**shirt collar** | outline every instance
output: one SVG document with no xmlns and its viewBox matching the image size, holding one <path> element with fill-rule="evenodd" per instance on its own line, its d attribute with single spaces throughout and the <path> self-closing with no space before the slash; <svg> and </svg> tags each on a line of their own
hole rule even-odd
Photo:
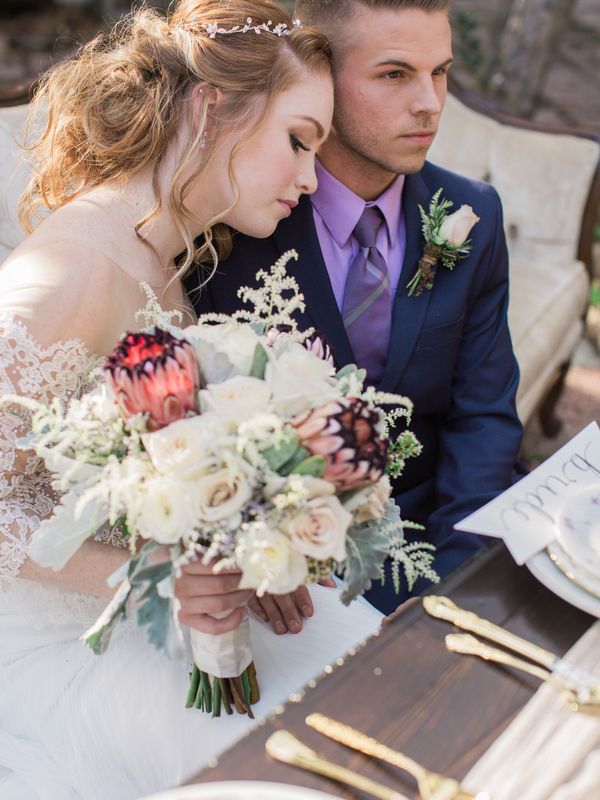
<svg viewBox="0 0 600 800">
<path fill-rule="evenodd" d="M 397 241 L 402 211 L 402 193 L 405 175 L 398 175 L 387 189 L 376 199 L 367 203 L 331 174 L 317 159 L 315 165 L 318 182 L 318 188 L 311 198 L 312 203 L 332 237 L 340 248 L 346 245 L 366 206 L 377 205 L 384 216 L 388 235 L 389 246 L 394 247 Z"/>
</svg>

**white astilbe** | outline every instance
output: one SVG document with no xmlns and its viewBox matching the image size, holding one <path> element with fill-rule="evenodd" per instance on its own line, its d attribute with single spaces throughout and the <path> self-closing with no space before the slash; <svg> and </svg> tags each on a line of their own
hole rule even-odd
<svg viewBox="0 0 600 800">
<path fill-rule="evenodd" d="M 422 577 L 436 584 L 440 582 L 440 578 L 433 568 L 435 546 L 431 543 L 421 542 L 408 543 L 401 535 L 393 538 L 390 544 L 389 554 L 391 561 L 391 571 L 395 592 L 400 592 L 400 567 L 402 566 L 409 591 L 413 588 L 417 580 Z M 421 527 L 404 521 L 404 527 L 420 528 Z"/>
<path fill-rule="evenodd" d="M 179 310 L 167 311 L 162 308 L 155 293 L 147 283 L 142 281 L 140 284 L 140 290 L 146 295 L 147 301 L 145 308 L 136 312 L 135 319 L 146 328 L 151 328 L 154 326 L 169 330 L 175 327 L 174 320 L 178 320 L 179 327 L 183 321 L 183 313 Z"/>
<path fill-rule="evenodd" d="M 238 295 L 243 302 L 253 306 L 253 310 L 239 310 L 233 316 L 237 321 L 260 325 L 265 332 L 272 328 L 285 328 L 291 337 L 303 341 L 311 332 L 299 333 L 297 323 L 294 317 L 295 312 L 305 312 L 304 298 L 295 279 L 286 273 L 286 265 L 291 259 L 298 260 L 298 254 L 294 249 L 283 254 L 269 270 L 260 270 L 255 277 L 264 285 L 257 288 L 243 287 L 239 289 Z"/>
</svg>

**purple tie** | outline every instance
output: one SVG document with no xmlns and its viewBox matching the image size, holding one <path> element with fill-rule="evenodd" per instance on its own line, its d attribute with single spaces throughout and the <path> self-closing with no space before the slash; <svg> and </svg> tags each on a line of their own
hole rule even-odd
<svg viewBox="0 0 600 800">
<path fill-rule="evenodd" d="M 377 206 L 366 207 L 352 233 L 360 245 L 360 249 L 351 263 L 344 291 L 342 314 L 345 327 L 358 366 L 367 369 L 367 383 L 372 384 L 379 384 L 383 375 L 386 362 L 390 335 L 392 302 L 390 282 L 387 264 L 376 246 L 377 233 L 385 220 Z"/>
</svg>

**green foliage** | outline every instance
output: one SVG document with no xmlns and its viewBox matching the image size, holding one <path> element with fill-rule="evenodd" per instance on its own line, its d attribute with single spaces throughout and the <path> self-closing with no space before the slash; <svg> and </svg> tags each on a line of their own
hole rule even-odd
<svg viewBox="0 0 600 800">
<path fill-rule="evenodd" d="M 481 39 L 479 33 L 480 22 L 477 14 L 469 10 L 458 10 L 453 14 L 452 23 L 456 54 L 460 62 L 479 86 L 485 81 L 482 74 L 485 63 Z"/>
<path fill-rule="evenodd" d="M 600 308 L 600 282 L 594 282 L 591 287 L 590 292 L 589 301 L 591 306 L 598 308 Z"/>
<path fill-rule="evenodd" d="M 283 437 L 281 441 L 278 445 L 270 447 L 262 452 L 262 454 L 271 470 L 275 472 L 279 473 L 281 469 L 295 457 L 300 447 L 298 436 L 293 428 L 290 426 L 283 430 Z M 305 455 L 304 457 L 308 456 L 308 451 L 304 451 Z"/>
<path fill-rule="evenodd" d="M 261 344 L 257 344 L 255 350 L 249 376 L 263 380 L 265 375 L 265 372 L 268 361 L 268 355 L 265 349 Z"/>
<path fill-rule="evenodd" d="M 378 523 L 374 522 L 350 528 L 347 535 L 346 546 L 347 555 L 343 568 L 343 576 L 346 586 L 341 596 L 342 602 L 347 605 L 359 595 L 370 588 L 373 580 L 381 579 L 383 575 L 383 564 L 388 553 L 390 541 L 388 533 Z"/>
</svg>

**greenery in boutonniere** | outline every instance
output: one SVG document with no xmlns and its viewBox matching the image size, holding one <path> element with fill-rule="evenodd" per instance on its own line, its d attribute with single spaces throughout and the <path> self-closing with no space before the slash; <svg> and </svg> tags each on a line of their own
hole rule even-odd
<svg viewBox="0 0 600 800">
<path fill-rule="evenodd" d="M 462 205 L 460 209 L 449 216 L 445 212 L 455 204 L 451 201 L 441 198 L 442 189 L 440 188 L 431 199 L 428 215 L 421 205 L 418 206 L 423 223 L 422 228 L 426 244 L 416 272 L 407 286 L 409 296 L 421 294 L 425 289 L 432 290 L 437 268 L 439 262 L 452 271 L 457 262 L 468 255 L 471 249 L 471 240 L 466 240 L 472 228 L 479 220 L 470 205 Z"/>
</svg>

